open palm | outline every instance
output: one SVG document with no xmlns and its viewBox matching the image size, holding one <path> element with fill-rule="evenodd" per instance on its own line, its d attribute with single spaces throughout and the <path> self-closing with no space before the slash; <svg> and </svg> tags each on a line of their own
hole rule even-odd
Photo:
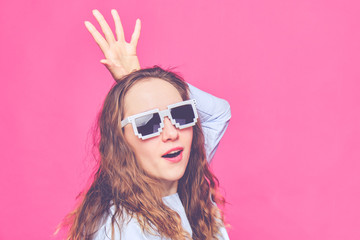
<svg viewBox="0 0 360 240">
<path fill-rule="evenodd" d="M 139 19 L 136 20 L 135 28 L 131 38 L 130 43 L 126 42 L 122 25 L 117 11 L 113 9 L 111 13 L 113 17 L 115 25 L 115 29 L 116 39 L 111 29 L 101 13 L 97 10 L 93 10 L 93 14 L 100 26 L 104 35 L 104 37 L 94 26 L 94 25 L 87 21 L 85 21 L 85 25 L 102 51 L 105 57 L 105 59 L 100 60 L 108 69 L 116 81 L 120 80 L 124 75 L 128 74 L 133 71 L 140 69 L 139 61 L 136 53 L 136 49 L 139 37 L 140 37 L 141 23 Z"/>
</svg>

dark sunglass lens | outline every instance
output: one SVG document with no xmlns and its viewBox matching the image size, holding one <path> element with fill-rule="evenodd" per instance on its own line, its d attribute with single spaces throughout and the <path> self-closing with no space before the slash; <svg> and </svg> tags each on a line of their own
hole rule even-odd
<svg viewBox="0 0 360 240">
<path fill-rule="evenodd" d="M 135 121 L 138 132 L 139 133 L 143 136 L 145 136 L 156 132 L 159 130 L 161 121 L 158 113 L 152 113 L 154 114 L 150 114 L 140 117 L 136 118 Z"/>
<path fill-rule="evenodd" d="M 185 105 L 177 107 L 171 109 L 171 115 L 172 117 L 178 124 L 183 125 L 191 123 L 195 122 L 194 121 L 194 112 L 191 104 L 186 104 L 188 105 Z"/>
</svg>

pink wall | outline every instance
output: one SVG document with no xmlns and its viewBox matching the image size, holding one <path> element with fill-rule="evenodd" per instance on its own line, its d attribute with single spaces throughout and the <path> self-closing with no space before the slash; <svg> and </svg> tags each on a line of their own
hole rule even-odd
<svg viewBox="0 0 360 240">
<path fill-rule="evenodd" d="M 139 54 L 143 66 L 176 66 L 188 81 L 205 90 L 226 99 L 231 103 L 233 117 L 213 164 L 229 203 L 226 208 L 227 218 L 233 228 L 229 230 L 231 239 L 276 240 L 360 239 L 360 150 L 359 146 L 360 126 L 360 66 L 360 22 L 358 1 L 309 0 L 295 1 L 290 0 L 176 1 L 161 0 L 143 1 L 84 1 L 38 1 L 1 1 L 0 6 L 0 68 L 1 72 L 0 103 L 0 140 L 3 164 L 0 170 L 0 239 L 50 239 L 53 231 L 64 215 L 73 208 L 77 194 L 84 186 L 91 171 L 90 130 L 104 97 L 112 83 L 111 77 L 100 63 L 101 53 L 82 23 L 85 19 L 95 22 L 90 10 L 98 8 L 109 20 L 111 7 L 118 9 L 128 34 L 132 30 L 136 17 L 142 18 L 143 29 L 139 47 Z"/>
</svg>

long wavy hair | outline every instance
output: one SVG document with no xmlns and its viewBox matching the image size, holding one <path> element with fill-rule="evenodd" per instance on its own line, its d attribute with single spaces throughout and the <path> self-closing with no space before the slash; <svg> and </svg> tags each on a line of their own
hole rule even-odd
<svg viewBox="0 0 360 240">
<path fill-rule="evenodd" d="M 82 200 L 76 209 L 65 217 L 63 226 L 67 226 L 68 230 L 67 239 L 92 239 L 98 231 L 106 217 L 111 217 L 112 229 L 112 240 L 114 236 L 114 227 L 121 229 L 125 216 L 135 217 L 143 231 L 151 234 L 155 232 L 164 237 L 176 240 L 189 239 L 199 240 L 210 239 L 216 239 L 223 222 L 223 214 L 214 203 L 223 204 L 225 200 L 217 193 L 218 180 L 211 172 L 207 161 L 204 146 L 204 138 L 199 121 L 193 128 L 193 138 L 189 160 L 186 170 L 178 185 L 178 193 L 185 210 L 193 232 L 193 237 L 182 228 L 180 216 L 163 203 L 159 180 L 149 175 L 137 161 L 134 153 L 125 139 L 120 123 L 124 115 L 124 98 L 128 90 L 139 81 L 149 78 L 159 78 L 172 84 L 179 92 L 183 100 L 189 99 L 188 86 L 178 74 L 156 67 L 135 71 L 124 77 L 113 86 L 106 97 L 101 111 L 98 117 L 97 127 L 99 136 L 96 144 L 98 151 L 98 167 L 91 185 L 82 195 Z"/>
</svg>

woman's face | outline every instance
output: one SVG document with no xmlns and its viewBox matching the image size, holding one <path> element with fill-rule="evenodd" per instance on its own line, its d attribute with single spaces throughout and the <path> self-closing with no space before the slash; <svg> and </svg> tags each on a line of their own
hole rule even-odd
<svg viewBox="0 0 360 240">
<path fill-rule="evenodd" d="M 155 137 L 144 140 L 139 139 L 134 133 L 131 124 L 124 126 L 124 133 L 125 137 L 135 154 L 136 158 L 139 163 L 147 173 L 161 180 L 163 184 L 165 195 L 176 193 L 178 180 L 183 176 L 189 159 L 193 134 L 193 128 L 178 129 L 173 126 L 168 118 L 165 117 L 163 130 L 160 135 Z M 161 110 L 167 109 L 168 105 L 183 101 L 180 94 L 174 86 L 163 80 L 156 78 L 152 78 L 142 80 L 133 85 L 125 95 L 124 118 L 143 112 L 157 108 Z M 180 154 L 170 159 L 168 153 L 178 153 L 180 150 Z"/>
</svg>

